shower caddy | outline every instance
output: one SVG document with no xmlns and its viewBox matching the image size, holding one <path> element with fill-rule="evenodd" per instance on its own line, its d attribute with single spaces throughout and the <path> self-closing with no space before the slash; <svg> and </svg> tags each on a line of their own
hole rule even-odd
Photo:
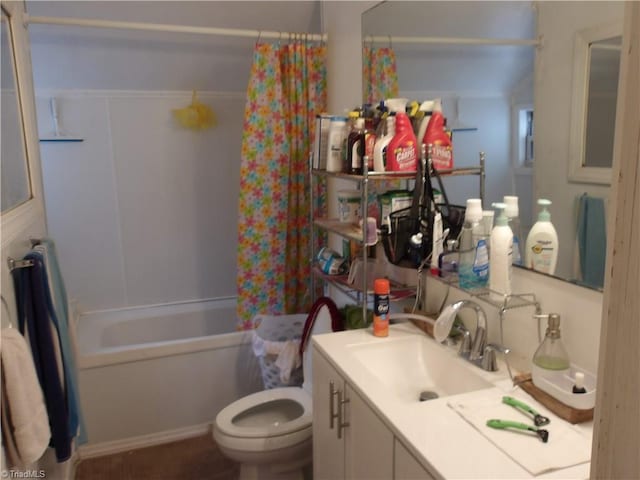
<svg viewBox="0 0 640 480">
<path fill-rule="evenodd" d="M 368 303 L 372 300 L 373 294 L 372 288 L 367 288 L 368 252 L 366 234 L 366 230 L 354 224 L 342 222 L 338 219 L 328 218 L 325 210 L 321 212 L 314 194 L 315 190 L 314 182 L 323 179 L 340 179 L 356 183 L 361 193 L 361 211 L 364 218 L 367 210 L 370 182 L 379 182 L 393 180 L 405 180 L 408 187 L 411 181 L 415 181 L 416 172 L 386 172 L 382 173 L 369 171 L 365 162 L 362 175 L 358 175 L 339 172 L 328 172 L 315 166 L 312 155 L 309 160 L 309 182 L 311 206 L 310 210 L 311 234 L 310 264 L 312 273 L 311 278 L 311 291 L 315 301 L 316 283 L 317 279 L 336 288 L 362 308 L 362 319 L 366 318 Z M 348 283 L 346 275 L 331 276 L 324 273 L 316 266 L 316 228 L 326 232 L 337 234 L 344 239 L 357 242 L 362 248 L 362 285 L 352 285 Z M 473 167 L 456 168 L 449 170 L 438 170 L 439 176 L 463 176 L 474 175 L 479 177 L 479 197 L 484 200 L 485 193 L 485 152 L 479 152 L 479 166 Z M 391 299 L 405 298 L 414 294 L 415 289 L 391 281 Z"/>
</svg>

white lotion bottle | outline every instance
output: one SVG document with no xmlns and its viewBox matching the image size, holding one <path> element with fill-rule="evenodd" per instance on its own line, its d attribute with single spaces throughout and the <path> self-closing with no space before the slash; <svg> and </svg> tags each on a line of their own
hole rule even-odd
<svg viewBox="0 0 640 480">
<path fill-rule="evenodd" d="M 527 238 L 525 249 L 525 266 L 534 270 L 551 275 L 553 275 L 556 267 L 558 251 L 558 238 L 557 233 L 551 221 L 551 216 L 547 208 L 552 202 L 546 199 L 539 199 L 537 203 L 542 207 L 538 217 L 538 221 L 532 227 Z"/>
<path fill-rule="evenodd" d="M 386 171 L 386 150 L 388 145 L 395 135 L 395 118 L 393 115 L 389 115 L 386 120 L 386 134 L 377 140 L 374 145 L 373 157 L 374 171 L 381 173 Z"/>
<path fill-rule="evenodd" d="M 511 294 L 511 288 L 513 244 L 513 233 L 508 224 L 508 218 L 505 213 L 506 204 L 502 203 L 495 203 L 491 206 L 498 210 L 495 227 L 492 229 L 490 237 L 490 270 L 489 281 L 491 293 L 491 298 L 498 301 Z"/>
</svg>

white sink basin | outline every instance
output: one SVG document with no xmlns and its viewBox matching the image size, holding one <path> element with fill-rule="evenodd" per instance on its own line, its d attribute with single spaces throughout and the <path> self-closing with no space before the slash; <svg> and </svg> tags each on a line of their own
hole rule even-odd
<svg viewBox="0 0 640 480">
<path fill-rule="evenodd" d="M 350 345 L 348 348 L 353 359 L 357 363 L 383 385 L 388 393 L 396 396 L 398 400 L 409 402 L 419 402 L 421 392 L 427 391 L 436 393 L 439 398 L 492 387 L 493 385 L 481 377 L 479 368 L 458 357 L 456 352 L 436 343 L 433 339 L 418 335 L 409 337 L 379 339 L 379 342 Z M 477 374 L 472 370 L 479 369 Z"/>
</svg>

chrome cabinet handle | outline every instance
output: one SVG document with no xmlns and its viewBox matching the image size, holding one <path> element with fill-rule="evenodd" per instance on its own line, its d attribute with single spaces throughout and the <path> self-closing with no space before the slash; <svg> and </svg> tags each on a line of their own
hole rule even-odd
<svg viewBox="0 0 640 480">
<path fill-rule="evenodd" d="M 345 397 L 343 399 L 343 393 L 340 389 L 337 393 L 338 405 L 338 425 L 337 438 L 340 439 L 342 438 L 342 433 L 343 429 L 349 426 L 349 422 L 344 422 L 344 416 L 343 418 L 345 405 L 351 401 Z"/>
<path fill-rule="evenodd" d="M 339 418 L 339 413 L 335 413 L 334 401 L 334 397 L 338 395 L 338 404 L 339 402 L 339 398 L 340 392 L 336 389 L 333 381 L 330 381 L 329 402 L 329 414 L 330 426 L 329 424 L 330 429 L 334 429 L 334 420 Z"/>
</svg>

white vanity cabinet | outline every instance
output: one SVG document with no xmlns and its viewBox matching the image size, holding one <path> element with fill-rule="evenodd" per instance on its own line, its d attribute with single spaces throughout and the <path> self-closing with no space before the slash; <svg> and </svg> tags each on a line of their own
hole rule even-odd
<svg viewBox="0 0 640 480">
<path fill-rule="evenodd" d="M 433 480 L 436 478 L 427 471 L 422 466 L 418 461 L 399 440 L 395 439 L 394 450 L 394 465 L 393 480 L 414 480 L 418 479 Z"/>
<path fill-rule="evenodd" d="M 313 460 L 314 480 L 363 479 L 371 480 L 378 479 L 388 480 L 393 478 L 393 465 L 394 437 L 392 433 L 377 415 L 349 385 L 322 355 L 314 347 L 313 352 Z"/>
</svg>

